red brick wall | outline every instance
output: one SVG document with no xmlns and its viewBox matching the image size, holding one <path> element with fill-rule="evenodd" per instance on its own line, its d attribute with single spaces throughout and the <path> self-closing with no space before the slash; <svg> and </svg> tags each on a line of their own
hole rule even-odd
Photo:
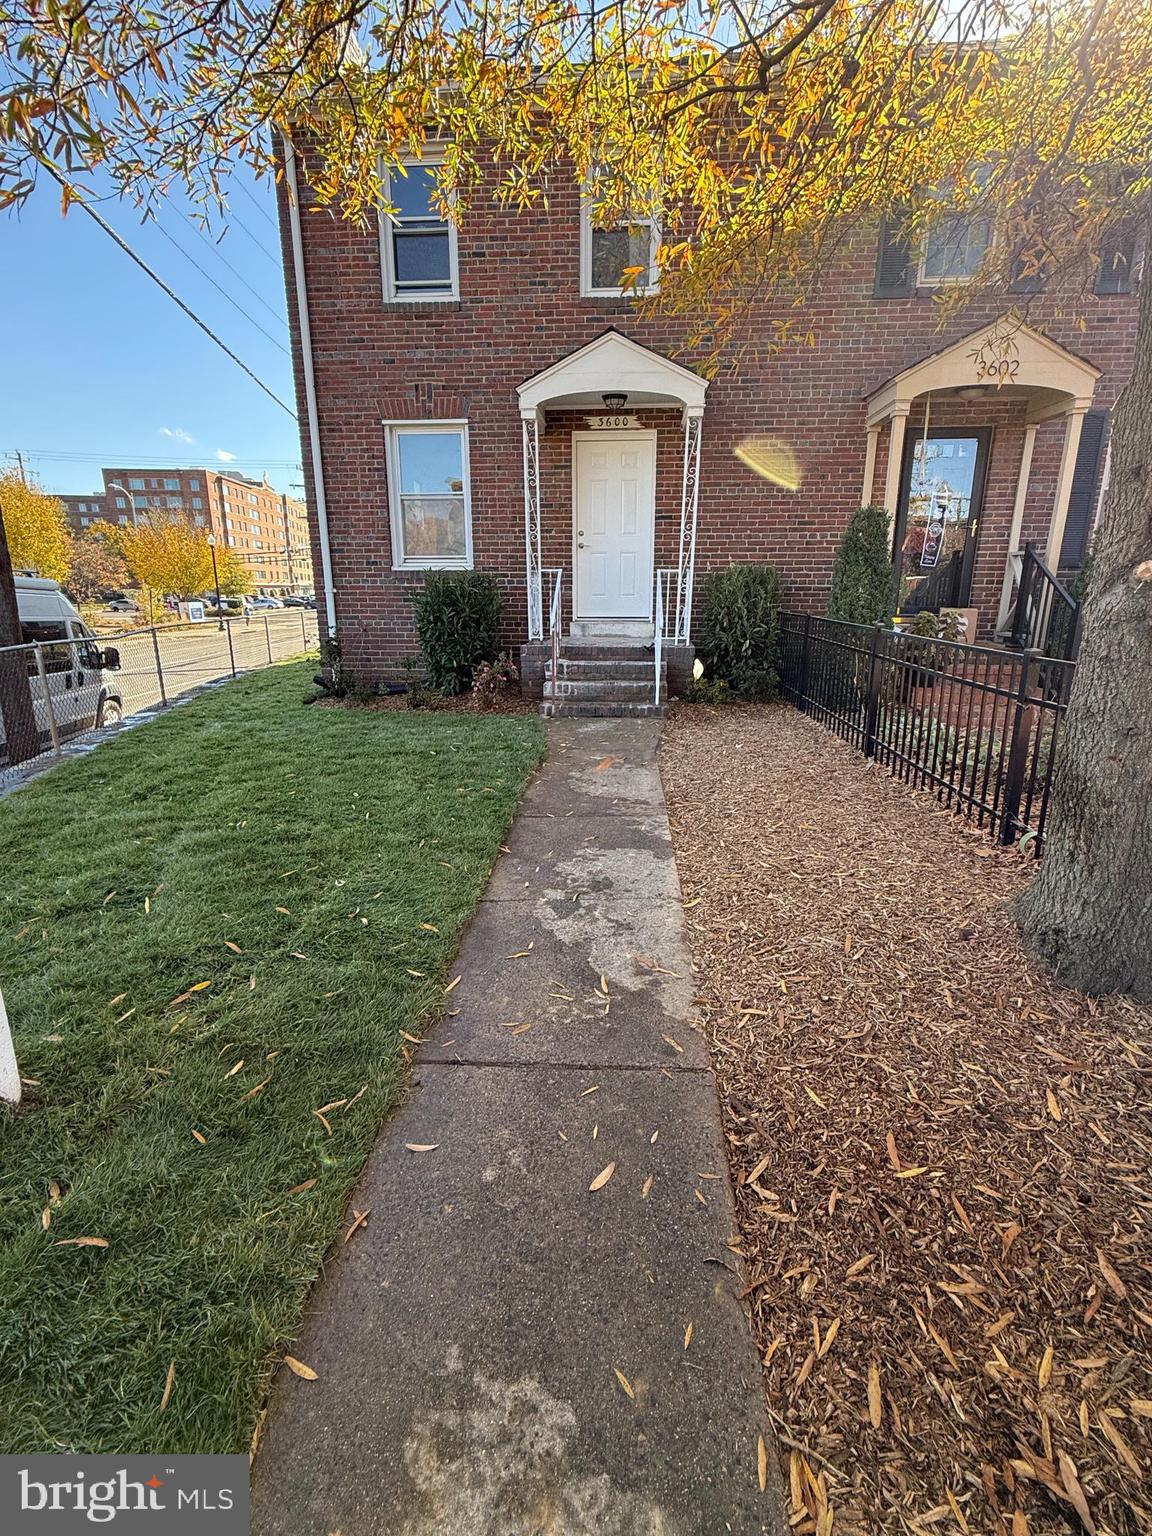
<svg viewBox="0 0 1152 1536">
<path fill-rule="evenodd" d="M 433 304 L 383 302 L 378 235 L 304 203 L 303 227 L 336 600 L 344 658 L 355 673 L 377 675 L 416 650 L 407 596 L 421 583 L 419 572 L 392 572 L 382 419 L 465 417 L 469 426 L 475 564 L 501 578 L 507 597 L 505 644 L 526 638 L 521 430 L 515 390 L 520 382 L 614 326 L 638 342 L 690 366 L 704 359 L 680 350 L 687 326 L 674 318 L 642 313 L 630 301 L 586 299 L 579 294 L 579 205 L 575 187 L 553 187 L 549 208 L 514 212 L 476 201 L 459 228 L 459 300 Z M 791 311 L 768 300 L 749 319 L 746 344 L 711 383 L 704 415 L 697 576 L 735 560 L 770 561 L 780 570 L 788 604 L 818 613 L 824 606 L 837 541 L 860 499 L 866 442 L 864 398 L 891 375 L 1005 312 L 1006 302 L 986 298 L 941 328 L 929 294 L 898 301 L 872 297 L 876 232 L 864 228 L 844 247 L 802 316 L 814 343 L 774 349 L 769 321 Z M 998 602 L 1023 435 L 1020 407 L 1004 401 L 934 405 L 933 419 L 995 428 L 972 599 L 992 620 Z M 1032 299 L 1028 322 L 1103 370 L 1095 404 L 1110 407 L 1129 369 L 1135 330 L 1135 299 L 1126 296 L 1086 300 L 1085 329 L 1051 300 Z M 571 567 L 570 430 L 581 421 L 552 413 L 541 440 L 545 563 Z M 657 565 L 674 564 L 678 528 L 682 431 L 676 412 L 637 412 L 658 427 Z M 789 493 L 758 478 L 733 455 L 738 442 L 750 434 L 781 438 L 797 452 L 805 474 L 800 491 Z M 1027 528 L 1045 528 L 1059 457 L 1060 423 L 1038 433 Z M 301 423 L 306 421 L 292 280 L 288 281 Z M 306 430 L 304 449 L 310 503 L 315 504 Z M 881 485 L 885 445 L 882 435 L 876 463 Z M 290 264 L 286 216 L 281 237 Z"/>
</svg>

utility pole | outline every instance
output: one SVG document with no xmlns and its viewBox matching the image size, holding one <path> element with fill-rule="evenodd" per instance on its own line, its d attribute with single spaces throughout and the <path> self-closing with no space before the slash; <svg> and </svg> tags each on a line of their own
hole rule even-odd
<svg viewBox="0 0 1152 1536">
<path fill-rule="evenodd" d="M 3 504 L 0 500 L 0 718 L 3 724 L 8 764 L 14 765 L 37 755 L 39 751 L 39 735 L 33 706 L 28 665 L 28 651 L 5 649 L 23 644 L 13 571 L 4 523 Z"/>
</svg>

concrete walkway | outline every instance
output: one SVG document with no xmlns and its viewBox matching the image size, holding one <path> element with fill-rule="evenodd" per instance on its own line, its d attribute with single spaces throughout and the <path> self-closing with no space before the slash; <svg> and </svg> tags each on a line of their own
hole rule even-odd
<svg viewBox="0 0 1152 1536">
<path fill-rule="evenodd" d="M 368 1226 L 332 1256 L 294 1353 L 319 1372 L 313 1383 L 280 1371 L 253 1483 L 253 1536 L 777 1536 L 785 1530 L 755 1351 L 740 1302 L 738 1266 L 726 1246 L 735 1229 L 716 1099 L 704 1041 L 689 1026 L 692 992 L 678 887 L 657 761 L 658 725 L 598 719 L 554 723 L 547 762 L 525 797 L 508 846 L 461 948 L 450 1015 L 422 1049 L 412 1098 L 384 1127 L 352 1204 L 372 1208 Z M 758 1488 L 758 1437 L 768 1445 L 768 1491 Z M 611 1163 L 615 1171 L 596 1192 L 588 1188 Z"/>
</svg>

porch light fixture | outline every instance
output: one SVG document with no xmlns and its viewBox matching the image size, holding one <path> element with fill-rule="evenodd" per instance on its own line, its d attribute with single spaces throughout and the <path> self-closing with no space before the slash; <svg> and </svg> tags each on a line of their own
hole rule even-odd
<svg viewBox="0 0 1152 1536">
<path fill-rule="evenodd" d="M 602 395 L 602 400 L 606 409 L 612 412 L 618 412 L 623 410 L 627 403 L 628 395 L 623 392 L 607 392 Z"/>
<path fill-rule="evenodd" d="M 958 388 L 955 392 L 958 398 L 968 401 L 982 399 L 989 393 L 989 386 L 983 385 L 972 385 Z"/>
</svg>

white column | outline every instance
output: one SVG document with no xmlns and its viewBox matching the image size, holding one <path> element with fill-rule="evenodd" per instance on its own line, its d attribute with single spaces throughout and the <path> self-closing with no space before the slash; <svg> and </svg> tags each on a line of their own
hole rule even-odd
<svg viewBox="0 0 1152 1536">
<path fill-rule="evenodd" d="M 871 505 L 874 491 L 875 466 L 880 428 L 879 425 L 870 425 L 867 429 L 866 454 L 860 505 L 866 506 Z"/>
<path fill-rule="evenodd" d="M 688 644 L 690 639 L 698 515 L 700 455 L 703 407 L 685 407 L 682 496 L 676 594 L 676 639 L 678 644 Z"/>
<path fill-rule="evenodd" d="M 1087 406 L 1086 402 L 1077 401 L 1069 413 L 1049 532 L 1046 555 L 1046 562 L 1050 570 L 1055 573 L 1057 569 L 1062 545 L 1074 472 L 1079 449 L 1083 421 Z"/>
<path fill-rule="evenodd" d="M 1037 427 L 1036 423 L 1028 423 L 1025 428 L 1021 462 L 1017 479 L 1012 519 L 1008 541 L 1006 564 L 997 621 L 997 632 L 1003 631 L 1007 628 L 1013 593 L 1017 578 L 1021 536 Z"/>
<path fill-rule="evenodd" d="M 901 484 L 901 476 L 906 425 L 911 403 L 901 403 L 895 407 L 890 422 L 885 483 L 884 504 L 890 519 L 890 533 L 893 557 L 898 553 L 895 548 L 896 523 Z"/>
<path fill-rule="evenodd" d="M 539 428 L 537 411 L 533 408 L 522 413 L 525 535 L 528 641 L 543 641 L 542 582 L 542 552 L 539 466 Z"/>
</svg>

